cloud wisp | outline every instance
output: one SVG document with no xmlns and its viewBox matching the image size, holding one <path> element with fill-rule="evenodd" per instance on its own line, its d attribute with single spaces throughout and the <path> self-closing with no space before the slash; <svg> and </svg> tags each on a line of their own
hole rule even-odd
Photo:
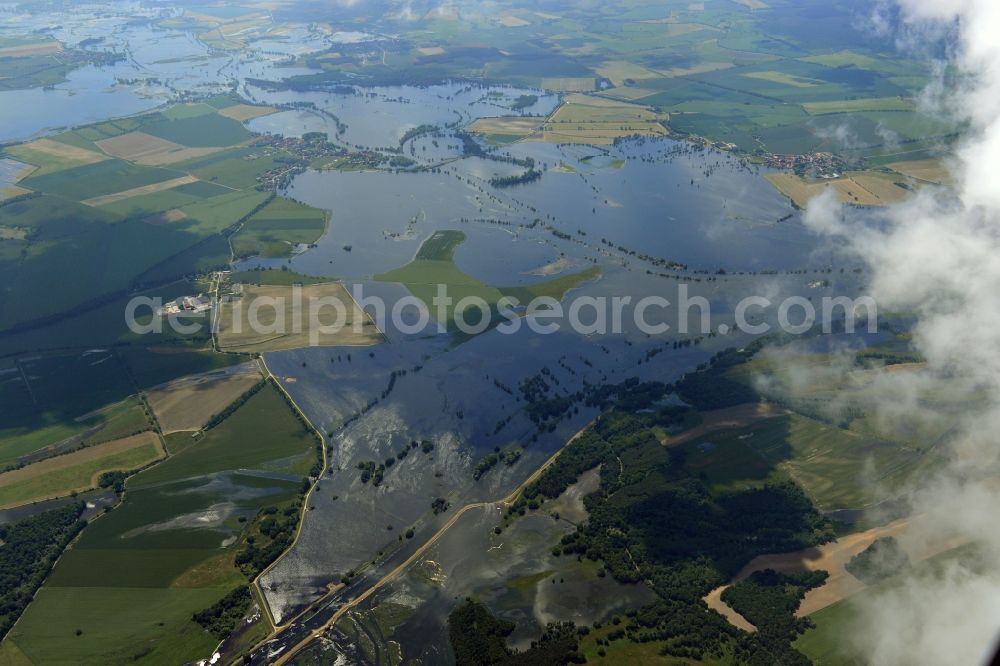
<svg viewBox="0 0 1000 666">
<path fill-rule="evenodd" d="M 952 164 L 954 186 L 949 189 L 927 189 L 863 222 L 845 215 L 831 195 L 815 199 L 805 216 L 808 225 L 837 239 L 867 261 L 873 274 L 871 290 L 881 308 L 916 313 L 913 342 L 927 360 L 922 380 L 964 378 L 975 385 L 980 398 L 948 442 L 948 464 L 911 491 L 914 519 L 906 539 L 973 544 L 977 557 L 950 561 L 881 592 L 867 594 L 859 601 L 854 646 L 872 663 L 887 665 L 984 663 L 995 646 L 1000 626 L 1000 536 L 995 515 L 1000 506 L 1000 258 L 1000 46 L 1000 4 L 994 0 L 898 0 L 900 28 L 905 34 L 954 35 L 946 51 L 954 76 L 948 88 L 949 109 L 967 128 Z M 899 415 L 898 392 L 886 390 L 876 408 Z M 907 410 L 931 409 L 911 402 Z M 914 419 L 928 416 L 913 412 Z"/>
</svg>

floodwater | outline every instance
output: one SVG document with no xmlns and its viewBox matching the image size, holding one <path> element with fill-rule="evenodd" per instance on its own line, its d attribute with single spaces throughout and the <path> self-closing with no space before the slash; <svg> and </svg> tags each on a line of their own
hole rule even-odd
<svg viewBox="0 0 1000 666">
<path fill-rule="evenodd" d="M 80 68 L 53 89 L 0 92 L 0 141 L 20 140 L 61 127 L 136 113 L 163 104 L 180 92 L 219 92 L 232 83 L 250 100 L 287 108 L 247 123 L 254 131 L 290 135 L 319 130 L 349 148 L 390 147 L 430 170 L 417 173 L 308 171 L 295 178 L 284 195 L 330 212 L 329 230 L 314 247 L 287 260 L 247 259 L 236 267 L 283 266 L 306 274 L 341 278 L 391 306 L 407 296 L 405 286 L 375 282 L 374 276 L 406 264 L 435 230 L 458 229 L 467 237 L 454 256 L 459 269 L 494 287 L 542 282 L 543 267 L 554 267 L 551 278 L 598 265 L 602 276 L 577 287 L 574 297 L 667 295 L 673 303 L 680 280 L 712 304 L 711 324 L 732 323 L 732 304 L 748 294 L 853 295 L 862 277 L 838 272 L 817 287 L 816 277 L 788 271 L 845 266 L 801 224 L 798 213 L 760 175 L 730 156 L 666 139 L 625 141 L 599 149 L 526 142 L 488 150 L 486 157 L 466 157 L 456 132 L 478 117 L 512 115 L 513 99 L 531 93 L 539 99 L 523 113 L 546 114 L 558 104 L 558 96 L 530 90 L 457 84 L 318 92 L 269 91 L 246 84 L 246 78 L 276 79 L 310 71 L 287 65 L 287 55 L 323 46 L 339 36 L 319 36 L 300 25 L 295 40 L 265 40 L 238 54 L 212 51 L 185 31 L 155 27 L 163 9 L 148 9 L 149 22 L 125 20 L 124 11 L 140 11 L 136 4 L 76 6 L 51 33 L 71 45 L 91 36 L 105 39 L 95 47 L 125 52 L 126 59 L 112 66 Z M 393 568 L 451 516 L 430 511 L 434 498 L 445 497 L 454 508 L 503 498 L 596 414 L 582 405 L 548 432 L 540 432 L 526 415 L 518 384 L 544 371 L 553 379 L 553 395 L 568 395 L 592 385 L 629 379 L 672 381 L 723 348 L 747 342 L 743 334 L 720 335 L 674 350 L 670 342 L 695 337 L 678 331 L 651 337 L 627 322 L 621 335 L 563 329 L 545 336 L 524 328 L 510 336 L 494 330 L 461 343 L 430 328 L 415 333 L 386 328 L 388 343 L 369 348 L 318 348 L 266 354 L 268 365 L 313 423 L 327 434 L 329 467 L 312 499 L 298 543 L 262 580 L 268 603 L 279 622 L 327 592 L 345 574 L 369 563 L 357 586 Z M 568 587 L 544 577 L 523 586 L 532 590 L 528 602 L 507 588 L 490 591 L 490 572 L 503 563 L 505 575 L 523 577 L 568 568 L 548 554 L 560 531 L 544 516 L 530 516 L 500 545 L 489 536 L 496 517 L 487 507 L 450 530 L 430 554 L 448 581 L 441 590 L 418 594 L 438 622 L 458 594 L 480 593 L 518 622 L 518 645 L 531 640 L 547 618 L 595 619 L 570 616 L 582 594 L 601 597 L 596 613 L 611 612 L 618 600 L 642 597 L 584 572 Z M 360 482 L 359 463 L 380 463 L 425 438 L 435 444 L 431 452 L 414 449 L 388 469 L 380 486 Z M 438 635 L 424 637 L 419 621 L 401 630 L 405 654 L 445 655 Z M 531 159 L 545 173 L 539 181 L 499 190 L 488 181 L 520 172 L 510 161 Z M 518 462 L 497 465 L 477 481 L 472 473 L 478 461 L 496 448 L 524 448 Z M 44 27 L 39 16 L 0 15 L 0 34 Z M 219 505 L 209 514 L 183 517 L 193 525 L 230 514 L 234 507 Z M 229 498 L 241 482 L 219 475 L 210 480 Z M 440 128 L 434 133 L 402 141 L 423 124 Z M 390 593 L 406 595 L 412 576 Z M 664 266 L 671 261 L 692 269 L 679 273 Z M 676 312 L 654 315 L 676 325 Z M 519 548 L 517 557 L 507 558 L 506 546 Z M 364 35 L 340 35 L 342 41 L 368 38 Z M 414 539 L 400 536 L 413 527 Z"/>
<path fill-rule="evenodd" d="M 723 153 L 698 150 L 668 139 L 626 142 L 600 149 L 524 142 L 492 154 L 532 159 L 546 172 L 539 182 L 503 189 L 492 188 L 488 179 L 517 172 L 508 161 L 461 156 L 450 130 L 442 130 L 434 170 L 415 173 L 307 171 L 294 179 L 285 195 L 331 212 L 328 233 L 310 250 L 286 260 L 247 259 L 239 267 L 282 266 L 306 274 L 342 278 L 362 296 L 383 297 L 388 311 L 409 292 L 403 286 L 375 282 L 374 276 L 408 263 L 434 230 L 457 229 L 467 237 L 455 252 L 455 263 L 466 273 L 493 286 L 526 285 L 598 265 L 603 275 L 576 288 L 574 297 L 667 295 L 672 302 L 678 282 L 657 275 L 666 269 L 635 255 L 680 262 L 705 273 L 683 275 L 694 295 L 704 295 L 713 305 L 713 322 L 732 321 L 733 304 L 744 295 L 763 292 L 816 295 L 837 289 L 857 289 L 853 273 L 817 290 L 806 275 L 772 275 L 767 271 L 809 268 L 815 255 L 830 260 L 787 202 L 756 173 Z M 565 329 L 554 335 L 539 335 L 524 327 L 514 336 L 492 331 L 458 345 L 431 326 L 415 335 L 384 327 L 390 343 L 363 349 L 307 349 L 266 355 L 268 365 L 308 416 L 328 437 L 330 467 L 308 513 L 300 542 L 264 579 L 269 604 L 279 621 L 323 594 L 347 572 L 375 559 L 373 571 L 386 569 L 412 549 L 399 533 L 412 526 L 417 544 L 447 519 L 429 511 L 433 498 L 445 497 L 455 506 L 502 498 L 595 414 L 583 406 L 551 432 L 539 433 L 524 413 L 516 386 L 546 368 L 558 383 L 557 394 L 566 395 L 592 385 L 634 377 L 670 381 L 720 349 L 747 340 L 741 336 L 721 336 L 687 348 L 671 349 L 668 343 L 685 335 L 649 338 L 627 322 L 622 335 L 589 335 Z M 372 91 L 371 95 L 307 94 L 349 127 L 337 141 L 392 146 L 415 124 L 439 123 L 483 93 L 456 85 L 431 91 L 411 88 Z M 290 134 L 324 130 L 335 139 L 335 122 L 321 113 L 292 111 L 255 120 L 255 129 Z M 416 440 L 436 443 L 429 455 L 416 450 L 387 470 L 381 486 L 361 483 L 359 463 L 384 461 Z M 520 460 L 510 467 L 501 464 L 475 482 L 471 470 L 493 448 L 524 447 Z M 264 93 L 268 103 L 288 103 L 296 93 Z M 570 596 L 549 598 L 552 609 L 571 604 Z M 669 347 L 650 364 L 643 359 L 666 343 Z M 540 268 L 556 265 L 555 274 L 541 278 Z M 398 100 L 421 99 L 427 107 Z M 728 274 L 710 277 L 721 267 Z"/>
</svg>

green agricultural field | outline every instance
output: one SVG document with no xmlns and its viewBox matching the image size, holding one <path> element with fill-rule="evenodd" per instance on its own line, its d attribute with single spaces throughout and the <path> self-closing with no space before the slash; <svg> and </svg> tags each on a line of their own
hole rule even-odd
<svg viewBox="0 0 1000 666">
<path fill-rule="evenodd" d="M 47 459 L 0 475 L 0 505 L 5 507 L 22 505 L 30 502 L 67 496 L 72 492 L 80 492 L 97 487 L 96 481 L 101 473 L 111 471 L 129 471 L 143 467 L 164 455 L 157 436 L 149 431 L 132 437 L 86 447 L 81 450 Z"/>
<path fill-rule="evenodd" d="M 264 208 L 252 216 L 231 239 L 234 254 L 239 257 L 253 255 L 269 257 L 281 257 L 290 255 L 296 244 L 308 244 L 316 242 L 326 229 L 326 212 L 282 198 L 276 198 Z"/>
<path fill-rule="evenodd" d="M 905 584 L 910 577 L 918 580 L 922 576 L 938 575 L 947 564 L 962 560 L 974 569 L 979 566 L 976 561 L 980 556 L 972 546 L 962 546 L 944 552 L 916 564 L 911 572 L 902 576 L 890 578 L 859 592 L 853 596 L 815 612 L 808 617 L 815 624 L 793 642 L 793 647 L 811 659 L 816 666 L 861 666 L 869 662 L 862 655 L 858 655 L 849 638 L 857 631 L 857 605 L 871 597 Z"/>
<path fill-rule="evenodd" d="M 810 658 L 815 666 L 861 666 L 864 662 L 853 659 L 847 655 L 845 636 L 844 630 L 849 626 L 854 616 L 851 599 L 846 599 L 813 613 L 810 617 L 815 626 L 807 631 L 794 641 L 793 647 Z"/>
<path fill-rule="evenodd" d="M 166 346 L 140 347 L 136 346 L 125 348 L 119 352 L 122 359 L 128 366 L 132 376 L 139 387 L 144 389 L 164 383 L 176 378 L 213 371 L 246 361 L 247 357 L 231 354 L 216 353 L 210 348 L 203 349 L 187 346 L 174 345 Z"/>
<path fill-rule="evenodd" d="M 10 461 L 20 456 L 105 423 L 117 414 L 113 411 L 102 415 L 99 410 L 108 405 L 122 401 L 133 392 L 122 365 L 111 351 L 91 353 L 28 357 L 3 362 L 0 378 L 0 457 L 0 461 Z"/>
<path fill-rule="evenodd" d="M 0 413 L 0 467 L 13 463 L 19 458 L 75 436 L 80 436 L 87 445 L 126 436 L 148 427 L 149 423 L 142 406 L 136 398 L 130 398 L 102 409 L 84 418 L 61 417 L 57 412 L 31 414 L 34 407 L 23 388 L 23 384 L 2 368 L 0 372 L 0 397 L 4 406 Z"/>
<path fill-rule="evenodd" d="M 123 315 L 131 297 L 123 296 L 85 310 L 76 315 L 60 318 L 50 324 L 21 332 L 0 335 L 0 357 L 29 352 L 36 352 L 60 349 L 87 349 L 120 344 L 137 345 L 203 345 L 209 342 L 210 336 L 206 330 L 199 334 L 183 335 L 173 331 L 169 325 L 163 325 L 161 333 L 136 334 L 127 328 Z M 186 295 L 195 295 L 206 289 L 184 279 L 155 289 L 138 292 L 135 296 L 156 299 L 162 304 Z M 135 310 L 136 322 L 142 325 L 149 325 L 154 317 L 148 308 Z"/>
<path fill-rule="evenodd" d="M 192 115 L 170 118 L 142 124 L 142 132 L 189 147 L 226 147 L 236 145 L 250 138 L 250 133 L 237 121 L 223 117 L 215 113 L 206 113 L 198 115 Z"/>
<path fill-rule="evenodd" d="M 36 663 L 125 664 L 140 659 L 145 663 L 169 665 L 209 657 L 218 640 L 192 621 L 193 614 L 206 608 L 247 580 L 234 563 L 234 556 L 247 546 L 247 534 L 252 530 L 259 545 L 267 542 L 251 521 L 265 505 L 290 508 L 290 521 L 297 521 L 297 505 L 291 503 L 301 490 L 301 482 L 257 475 L 248 469 L 295 470 L 302 467 L 299 458 L 311 467 L 317 442 L 312 432 L 306 430 L 276 389 L 267 386 L 197 442 L 181 448 L 172 447 L 172 458 L 130 479 L 123 504 L 91 523 L 58 563 L 54 571 L 5 642 L 7 654 L 20 652 Z"/>
<path fill-rule="evenodd" d="M 740 431 L 725 431 L 688 442 L 678 447 L 684 457 L 685 468 L 702 479 L 716 493 L 751 486 L 758 486 L 767 482 L 788 479 L 787 475 L 755 451 L 748 442 L 748 437 L 755 437 L 761 430 L 779 436 L 784 429 L 782 424 L 769 428 L 769 423 L 765 422 Z"/>
<path fill-rule="evenodd" d="M 44 586 L 4 644 L 11 644 L 33 663 L 122 664 L 141 658 L 144 663 L 167 666 L 208 657 L 218 641 L 190 620 L 191 614 L 211 605 L 227 593 L 226 588 L 158 588 L 154 587 L 90 588 Z"/>
<path fill-rule="evenodd" d="M 806 111 L 812 115 L 817 115 L 866 111 L 911 111 L 915 108 L 913 102 L 907 99 L 896 97 L 882 97 L 878 98 L 871 98 L 851 100 L 837 100 L 817 102 L 809 102 L 802 104 Z"/>
<path fill-rule="evenodd" d="M 180 209 L 210 198 L 233 194 L 231 189 L 201 181 L 197 181 L 166 190 L 124 199 L 101 206 L 100 209 L 128 218 L 149 218 L 144 221 L 156 224 L 167 224 L 176 227 L 185 227 L 186 219 L 158 222 L 151 216 L 175 209 Z"/>
<path fill-rule="evenodd" d="M 62 170 L 56 173 L 40 176 L 30 176 L 22 181 L 22 185 L 34 190 L 56 193 L 61 197 L 82 201 L 103 195 L 107 195 L 177 178 L 183 174 L 170 170 L 158 168 L 138 166 L 122 160 L 107 159 L 96 163 Z"/>
<path fill-rule="evenodd" d="M 206 103 L 190 103 L 188 104 L 181 104 L 173 106 L 161 112 L 161 115 L 168 120 L 180 120 L 189 118 L 193 118 L 216 113 L 217 109 L 211 105 Z"/>
<path fill-rule="evenodd" d="M 247 192 L 230 190 L 225 194 L 202 200 L 180 207 L 187 217 L 178 223 L 183 229 L 203 235 L 219 232 L 229 227 L 250 213 L 267 200 L 270 194 L 262 192 Z"/>
<path fill-rule="evenodd" d="M 330 281 L 330 277 L 315 277 L 304 275 L 288 270 L 253 270 L 248 271 L 235 272 L 229 275 L 229 282 L 234 283 L 277 286 L 290 286 L 298 284 L 305 285 L 322 283 Z"/>
<path fill-rule="evenodd" d="M 259 159 L 243 159 L 254 152 L 250 147 L 227 149 L 166 168 L 144 166 L 106 156 L 93 142 L 139 130 L 195 146 L 241 143 L 250 136 L 239 122 L 218 115 L 210 104 L 195 104 L 80 128 L 60 135 L 6 148 L 5 153 L 39 167 L 21 182 L 42 195 L 3 205 L 0 224 L 17 237 L 4 243 L 0 252 L 0 334 L 11 327 L 38 327 L 50 321 L 84 314 L 145 284 L 166 282 L 195 272 L 227 267 L 233 255 L 229 240 L 224 233 L 274 195 L 256 190 L 258 174 L 276 167 L 283 154 Z M 282 199 L 268 212 L 261 215 L 236 243 L 244 252 L 259 250 L 266 255 L 284 254 L 292 244 L 314 242 L 326 228 L 323 214 Z M 64 280 L 65 269 L 72 269 L 74 280 Z M 114 262 L 100 260 L 114 255 Z"/>
<path fill-rule="evenodd" d="M 268 386 L 254 395 L 244 406 L 224 422 L 225 426 L 210 429 L 199 442 L 181 455 L 168 460 L 136 478 L 134 487 L 143 487 L 229 469 L 274 469 L 273 461 L 289 458 L 307 457 L 315 443 L 315 435 L 298 420 L 275 388 Z M 301 461 L 295 460 L 288 471 L 305 473 L 313 463 L 306 459 L 305 470 L 301 469 Z"/>
<path fill-rule="evenodd" d="M 798 415 L 766 421 L 762 426 L 739 432 L 736 437 L 746 437 L 745 444 L 768 463 L 780 469 L 802 486 L 821 510 L 859 509 L 883 498 L 874 494 L 875 484 L 885 492 L 890 492 L 910 477 L 923 460 L 921 453 L 913 447 L 860 434 Z"/>
</svg>

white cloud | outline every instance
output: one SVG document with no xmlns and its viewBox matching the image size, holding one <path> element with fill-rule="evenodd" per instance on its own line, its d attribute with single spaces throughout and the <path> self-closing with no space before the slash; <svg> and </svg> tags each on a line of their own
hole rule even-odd
<svg viewBox="0 0 1000 666">
<path fill-rule="evenodd" d="M 994 646 L 1000 625 L 1000 532 L 997 527 L 1000 493 L 995 477 L 1000 448 L 1000 146 L 1000 3 L 995 0 L 900 0 L 904 35 L 958 35 L 949 59 L 959 75 L 947 90 L 939 76 L 926 97 L 948 101 L 948 109 L 969 126 L 953 166 L 956 185 L 953 192 L 928 188 L 865 222 L 845 218 L 832 196 L 815 199 L 804 218 L 816 230 L 838 238 L 868 262 L 873 272 L 872 290 L 881 310 L 907 310 L 919 315 L 913 342 L 929 361 L 923 379 L 961 377 L 981 387 L 982 405 L 966 405 L 973 414 L 952 438 L 949 464 L 913 492 L 914 512 L 925 516 L 906 538 L 939 542 L 953 537 L 979 545 L 984 555 L 978 567 L 957 562 L 888 591 L 868 596 L 860 606 L 861 620 L 852 633 L 861 652 L 874 664 L 909 665 L 981 662 Z M 879 410 L 895 419 L 908 412 L 917 418 L 929 406 L 913 403 L 912 394 L 885 386 Z M 881 13 L 875 30 L 886 30 L 889 23 Z M 884 381 L 910 381 L 889 376 Z"/>
</svg>

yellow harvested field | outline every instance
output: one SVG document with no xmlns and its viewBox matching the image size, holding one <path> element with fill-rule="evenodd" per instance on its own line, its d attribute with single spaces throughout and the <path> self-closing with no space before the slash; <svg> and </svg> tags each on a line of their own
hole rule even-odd
<svg viewBox="0 0 1000 666">
<path fill-rule="evenodd" d="M 277 111 L 272 107 L 240 104 L 218 110 L 219 115 L 242 122 L 274 113 Z"/>
<path fill-rule="evenodd" d="M 172 209 L 167 211 L 149 216 L 143 219 L 144 223 L 155 225 L 167 224 L 185 219 L 187 216 L 185 212 L 179 209 Z"/>
<path fill-rule="evenodd" d="M 6 152 L 21 160 L 40 167 L 33 175 L 41 175 L 79 166 L 96 163 L 108 158 L 100 153 L 50 139 L 40 139 L 32 142 L 7 148 Z"/>
<path fill-rule="evenodd" d="M 545 77 L 541 79 L 541 87 L 545 89 L 560 92 L 589 92 L 595 89 L 595 77 Z"/>
<path fill-rule="evenodd" d="M 530 25 L 530 22 L 511 14 L 504 14 L 497 17 L 497 21 L 504 27 L 521 27 Z"/>
<path fill-rule="evenodd" d="M 607 61 L 595 70 L 599 75 L 610 80 L 616 86 L 624 86 L 626 80 L 638 80 L 659 78 L 661 74 L 655 71 L 635 64 L 627 61 Z"/>
<path fill-rule="evenodd" d="M 416 50 L 423 56 L 437 56 L 445 54 L 445 49 L 439 46 L 432 47 L 421 47 Z"/>
<path fill-rule="evenodd" d="M 598 96 L 575 94 L 565 97 L 564 102 L 548 119 L 542 120 L 536 118 L 506 117 L 477 120 L 468 127 L 469 131 L 487 135 L 491 134 L 526 137 L 530 140 L 554 143 L 575 143 L 593 145 L 605 145 L 613 143 L 615 139 L 632 135 L 653 136 L 663 136 L 667 134 L 666 128 L 659 122 L 661 117 L 647 107 Z"/>
<path fill-rule="evenodd" d="M 0 48 L 0 57 L 12 58 L 54 54 L 63 50 L 63 46 L 61 42 L 54 40 L 50 41 Z"/>
<path fill-rule="evenodd" d="M 94 142 L 102 151 L 111 156 L 127 160 L 134 161 L 147 155 L 162 152 L 166 152 L 185 148 L 179 144 L 138 131 L 134 131 L 122 135 Z"/>
<path fill-rule="evenodd" d="M 879 175 L 867 174 L 863 172 L 851 172 L 839 178 L 819 181 L 808 181 L 794 174 L 788 173 L 775 173 L 767 174 L 766 178 L 783 194 L 793 201 L 799 208 L 805 208 L 809 201 L 829 188 L 833 189 L 839 201 L 843 203 L 867 206 L 883 206 L 905 198 L 907 194 L 906 190 L 894 184 L 892 180 Z"/>
<path fill-rule="evenodd" d="M 543 120 L 538 118 L 512 117 L 498 117 L 496 118 L 481 118 L 473 122 L 467 129 L 472 132 L 482 134 L 495 134 L 525 136 L 532 134 L 541 127 Z"/>
<path fill-rule="evenodd" d="M 733 0 L 736 2 L 753 10 L 760 9 L 765 9 L 770 6 L 761 0 Z"/>
<path fill-rule="evenodd" d="M 42 500 L 62 497 L 96 487 L 101 474 L 108 471 L 119 470 L 126 471 L 145 466 L 165 456 L 165 452 L 160 439 L 155 433 L 149 431 L 84 448 L 70 453 L 49 458 L 0 475 L 0 509 Z"/>
<path fill-rule="evenodd" d="M 182 378 L 147 391 L 146 397 L 165 434 L 184 431 L 198 431 L 214 416 L 223 410 L 262 379 L 255 365 L 248 362 L 235 371 L 231 370 Z"/>
<path fill-rule="evenodd" d="M 854 185 L 842 185 L 852 190 L 856 190 L 855 184 L 878 201 L 875 205 L 886 205 L 904 199 L 907 195 L 907 190 L 896 185 L 893 180 L 881 175 L 869 174 L 862 172 L 851 172 L 847 173 L 848 180 Z"/>
<path fill-rule="evenodd" d="M 134 188 L 120 192 L 101 196 L 82 201 L 83 204 L 96 207 L 106 205 L 134 197 L 150 194 L 171 189 L 198 181 L 197 178 L 188 175 L 149 185 Z"/>
<path fill-rule="evenodd" d="M 8 186 L 10 187 L 0 188 L 0 201 L 4 201 L 21 195 L 30 193 L 32 190 L 18 186 Z M 0 234 L 3 234 L 3 230 L 0 228 Z M 0 239 L 4 236 L 0 235 Z"/>
<path fill-rule="evenodd" d="M 360 308 L 342 284 L 331 282 L 300 287 L 244 285 L 242 297 L 221 305 L 218 319 L 217 336 L 219 347 L 225 351 L 256 352 L 278 351 L 318 346 L 368 346 L 383 342 L 383 336 L 369 316 Z"/>
<path fill-rule="evenodd" d="M 922 181 L 939 184 L 951 182 L 952 177 L 943 159 L 939 158 L 897 162 L 889 164 L 889 168 L 903 175 Z"/>
<path fill-rule="evenodd" d="M 138 131 L 129 133 L 95 142 L 98 147 L 108 155 L 147 166 L 158 166 L 167 165 L 211 154 L 222 149 L 214 147 L 206 148 L 191 148 L 157 137 Z"/>
<path fill-rule="evenodd" d="M 623 123 L 632 123 L 658 120 L 657 114 L 648 108 L 638 105 L 605 98 L 574 95 L 566 98 L 565 103 L 559 107 L 546 124 L 581 123 L 599 122 L 606 123 L 618 122 Z"/>
</svg>

